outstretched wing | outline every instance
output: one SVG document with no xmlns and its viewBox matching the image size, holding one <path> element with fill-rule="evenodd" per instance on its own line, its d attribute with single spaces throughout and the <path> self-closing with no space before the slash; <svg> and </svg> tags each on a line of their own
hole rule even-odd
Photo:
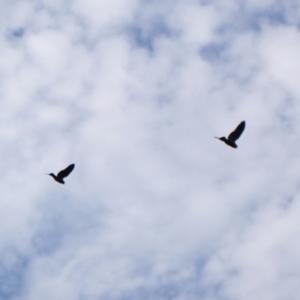
<svg viewBox="0 0 300 300">
<path fill-rule="evenodd" d="M 75 166 L 75 164 L 72 164 L 70 165 L 65 169 L 61 171 L 57 174 L 57 177 L 62 178 L 64 178 L 68 176 L 73 170 Z"/>
<path fill-rule="evenodd" d="M 232 141 L 233 142 L 234 142 L 240 137 L 243 132 L 245 128 L 245 121 L 242 121 L 232 133 L 230 133 L 229 137 L 228 135 L 228 140 Z"/>
</svg>

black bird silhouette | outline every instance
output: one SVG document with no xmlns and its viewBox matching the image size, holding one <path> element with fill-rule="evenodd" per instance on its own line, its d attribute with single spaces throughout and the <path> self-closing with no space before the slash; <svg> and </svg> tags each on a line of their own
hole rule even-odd
<svg viewBox="0 0 300 300">
<path fill-rule="evenodd" d="M 61 171 L 56 175 L 52 174 L 54 173 L 47 174 L 45 175 L 49 175 L 54 178 L 54 180 L 62 184 L 64 184 L 65 183 L 63 179 L 69 175 L 73 170 L 75 166 L 75 164 L 72 164 L 68 166 L 68 167 Z"/>
<path fill-rule="evenodd" d="M 243 132 L 245 128 L 246 124 L 245 121 L 242 121 L 232 133 L 230 133 L 227 139 L 224 137 L 220 137 L 222 138 L 214 137 L 222 141 L 228 145 L 229 146 L 234 147 L 232 148 L 237 148 L 236 142 L 239 138 Z"/>
</svg>

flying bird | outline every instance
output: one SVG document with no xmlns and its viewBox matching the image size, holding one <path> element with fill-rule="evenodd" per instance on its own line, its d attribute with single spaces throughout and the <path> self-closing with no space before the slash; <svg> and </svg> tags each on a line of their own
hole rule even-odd
<svg viewBox="0 0 300 300">
<path fill-rule="evenodd" d="M 214 137 L 222 141 L 228 145 L 229 146 L 234 147 L 232 148 L 237 148 L 237 146 L 235 142 L 237 141 L 243 132 L 245 128 L 246 124 L 245 121 L 242 121 L 232 133 L 230 133 L 227 139 L 224 137 L 220 137 L 222 138 Z"/>
<path fill-rule="evenodd" d="M 72 164 L 68 166 L 68 167 L 61 171 L 56 175 L 52 174 L 54 173 L 47 174 L 45 175 L 49 175 L 54 178 L 54 180 L 62 184 L 64 184 L 65 183 L 63 179 L 69 175 L 73 170 L 75 166 L 75 164 Z"/>
</svg>

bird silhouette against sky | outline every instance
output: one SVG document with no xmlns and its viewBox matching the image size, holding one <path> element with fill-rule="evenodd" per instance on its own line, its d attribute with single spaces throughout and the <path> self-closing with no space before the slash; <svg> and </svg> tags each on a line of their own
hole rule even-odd
<svg viewBox="0 0 300 300">
<path fill-rule="evenodd" d="M 233 132 L 229 134 L 228 138 L 224 137 L 218 138 L 219 137 L 214 137 L 222 141 L 228 145 L 229 146 L 234 147 L 232 148 L 236 148 L 238 147 L 235 142 L 237 141 L 243 132 L 245 128 L 246 124 L 245 121 L 242 121 Z"/>
<path fill-rule="evenodd" d="M 69 175 L 73 170 L 75 166 L 75 164 L 72 164 L 68 166 L 68 167 L 61 171 L 56 175 L 52 173 L 48 174 L 45 175 L 48 175 L 54 178 L 54 180 L 62 184 L 64 184 L 65 183 L 63 179 Z"/>
</svg>

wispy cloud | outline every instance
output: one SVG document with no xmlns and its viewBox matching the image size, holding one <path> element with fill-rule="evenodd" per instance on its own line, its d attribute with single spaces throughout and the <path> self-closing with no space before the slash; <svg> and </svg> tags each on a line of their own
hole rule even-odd
<svg viewBox="0 0 300 300">
<path fill-rule="evenodd" d="M 299 116 L 299 5 L 298 1 L 179 1 L 82 1 L 18 1 L 2 3 L 0 81 L 1 108 L 0 113 L 1 134 L 0 207 L 0 300 L 80 299 L 133 300 L 137 299 L 176 300 L 298 299 L 299 257 L 299 208 L 298 151 L 300 126 Z M 247 126 L 236 151 L 212 138 L 230 132 L 243 119 Z M 60 170 L 72 162 L 77 165 L 63 187 L 44 174 Z"/>
</svg>

